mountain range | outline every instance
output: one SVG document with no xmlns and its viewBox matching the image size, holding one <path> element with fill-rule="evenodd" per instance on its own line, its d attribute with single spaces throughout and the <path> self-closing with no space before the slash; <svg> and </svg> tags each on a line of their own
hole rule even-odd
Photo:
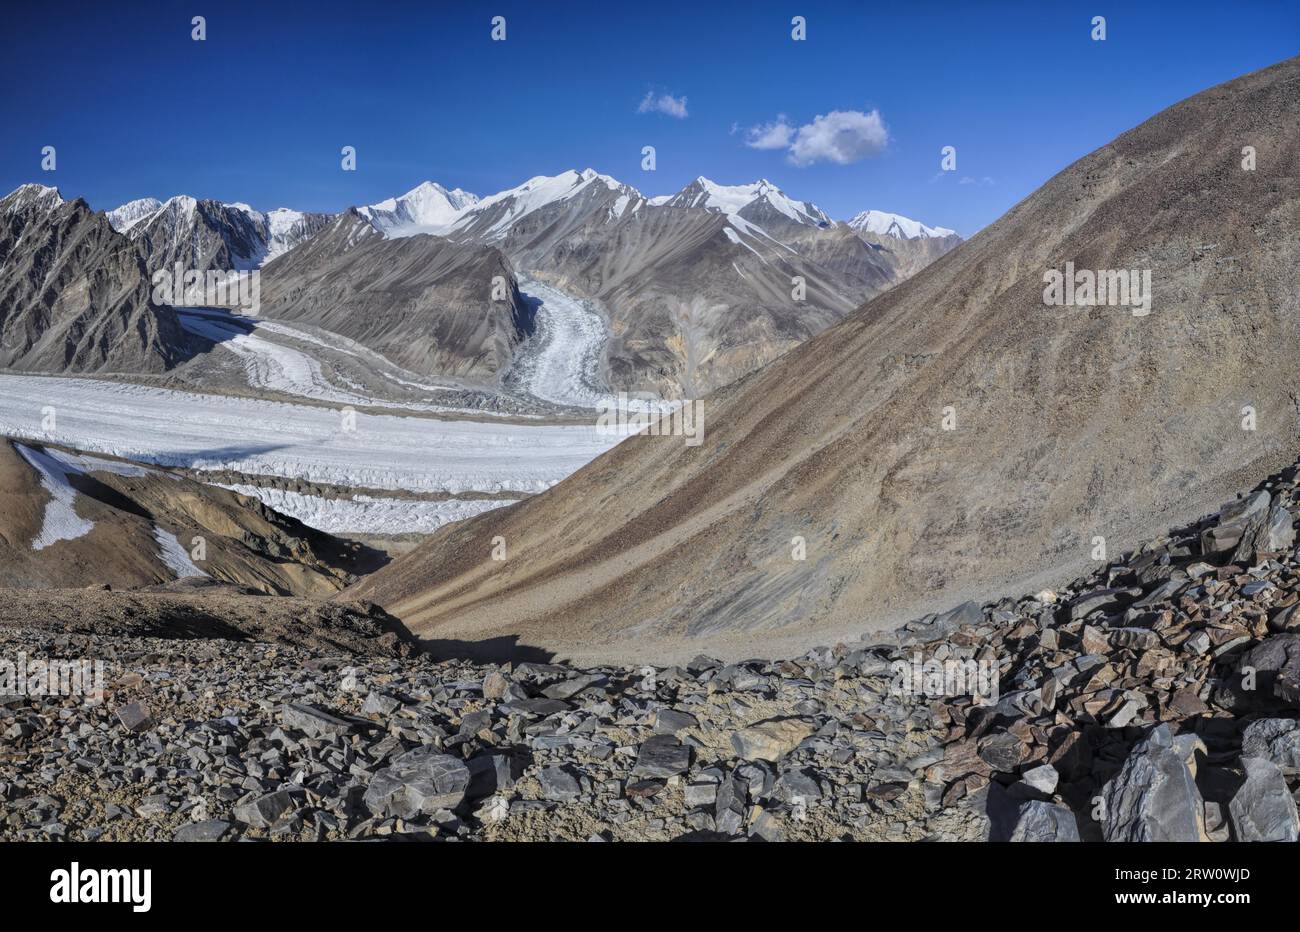
<svg viewBox="0 0 1300 932">
<path fill-rule="evenodd" d="M 263 213 L 248 206 L 182 196 L 133 200 L 105 213 L 103 223 L 135 245 L 147 275 L 162 270 L 263 270 L 264 316 L 300 321 L 339 331 L 417 372 L 491 382 L 508 366 L 515 349 L 531 332 L 531 310 L 516 288 L 517 273 L 525 273 L 595 303 L 608 319 L 610 335 L 602 373 L 610 387 L 674 397 L 703 394 L 767 362 L 843 317 L 861 302 L 900 281 L 961 241 L 952 231 L 871 210 L 841 224 L 811 203 L 794 200 L 768 181 L 725 187 L 700 177 L 675 195 L 647 198 L 632 187 L 589 169 L 537 177 L 486 198 L 427 182 L 396 198 L 331 216 L 281 208 Z M 183 334 L 169 348 L 147 340 L 132 368 L 152 372 L 168 368 L 183 351 Z M 104 361 L 84 352 L 71 352 L 64 361 L 43 352 L 39 363 L 59 372 L 101 368 Z M 498 274 L 508 283 L 506 300 L 491 300 L 491 286 Z M 15 253 L 0 270 L 9 281 L 25 259 Z M 40 206 L 55 203 L 37 198 L 22 216 L 43 218 Z M 133 305 L 155 318 L 166 313 L 135 297 Z M 322 240 L 310 253 L 294 255 L 317 236 Z M 686 357 L 693 359 L 688 385 Z"/>
<path fill-rule="evenodd" d="M 262 285 L 262 314 L 277 319 L 309 323 L 363 344 L 412 372 L 490 381 L 509 364 L 519 343 L 532 332 L 532 308 L 519 292 L 513 269 L 498 249 L 431 236 L 386 238 L 360 211 L 348 210 L 331 220 L 325 230 L 269 265 Z M 502 282 L 500 301 L 491 297 L 494 278 Z"/>
</svg>

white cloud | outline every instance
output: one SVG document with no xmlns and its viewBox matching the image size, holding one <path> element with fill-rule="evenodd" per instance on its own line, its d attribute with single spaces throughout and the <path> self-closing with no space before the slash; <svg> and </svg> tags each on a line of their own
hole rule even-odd
<svg viewBox="0 0 1300 932">
<path fill-rule="evenodd" d="M 652 91 L 648 91 L 637 108 L 637 113 L 659 113 L 679 119 L 683 119 L 688 116 L 686 96 L 675 97 L 668 93 L 657 95 Z"/>
<path fill-rule="evenodd" d="M 752 127 L 746 131 L 745 145 L 751 148 L 764 150 L 788 148 L 795 129 L 789 125 L 784 115 L 779 115 L 776 121 Z"/>
<path fill-rule="evenodd" d="M 794 165 L 807 166 L 819 161 L 828 161 L 843 165 L 880 153 L 888 144 L 888 133 L 877 109 L 867 113 L 856 111 L 835 111 L 815 117 L 812 123 L 800 127 L 789 151 L 789 159 Z"/>
<path fill-rule="evenodd" d="M 751 127 L 746 132 L 745 144 L 751 148 L 768 150 L 787 149 L 789 162 L 799 166 L 806 166 L 821 161 L 848 164 L 879 153 L 888 145 L 888 133 L 878 110 L 868 112 L 839 110 L 815 117 L 812 122 L 796 128 L 789 123 L 785 115 L 779 115 L 775 121 Z"/>
</svg>

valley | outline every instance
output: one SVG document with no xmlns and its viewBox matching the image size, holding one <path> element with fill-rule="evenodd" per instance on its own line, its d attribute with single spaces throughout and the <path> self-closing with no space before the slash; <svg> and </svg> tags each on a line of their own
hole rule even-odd
<svg viewBox="0 0 1300 932">
<path fill-rule="evenodd" d="M 1278 38 L 1300 18 L 1276 4 L 1186 18 L 1148 4 L 1101 11 L 995 4 L 928 15 L 863 4 L 821 4 L 807 16 L 731 7 L 505 10 L 456 9 L 316 7 L 306 18 L 267 4 L 161 15 L 151 4 L 83 4 L 72 16 L 25 9 L 9 32 L 0 170 L 0 842 L 866 841 L 1300 841 L 1300 58 Z M 128 861 L 157 857 L 159 917 L 216 893 L 243 907 L 246 875 L 281 879 L 277 857 L 387 891 L 407 864 L 438 870 L 436 849 L 236 844 L 209 856 L 121 849 Z M 266 74 L 229 135 L 201 140 L 201 103 Z M 106 857 L 59 845 L 25 849 L 14 878 L 50 876 Z M 982 887 L 980 870 L 903 864 L 924 904 L 936 885 Z M 1059 910 L 1063 885 L 1047 883 L 1021 917 Z M 975 862 L 1004 885 L 1016 857 Z M 356 895 L 307 890 L 327 910 Z M 284 883 L 267 894 L 306 915 Z M 1062 877 L 1128 880 L 1108 869 Z"/>
</svg>

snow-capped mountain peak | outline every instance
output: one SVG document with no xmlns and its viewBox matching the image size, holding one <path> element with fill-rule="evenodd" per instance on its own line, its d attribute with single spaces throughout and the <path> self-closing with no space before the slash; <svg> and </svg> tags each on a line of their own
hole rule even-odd
<svg viewBox="0 0 1300 932">
<path fill-rule="evenodd" d="M 358 208 L 358 213 L 365 217 L 379 230 L 389 236 L 401 236 L 423 233 L 441 234 L 447 232 L 464 213 L 479 203 L 479 196 L 458 188 L 450 190 L 435 182 L 425 181 L 399 197 L 390 198 L 370 206 Z"/>
<path fill-rule="evenodd" d="M 233 202 L 223 205 L 231 209 L 237 210 L 245 214 L 255 221 L 260 222 L 264 220 L 266 215 L 247 204 L 242 202 Z"/>
<path fill-rule="evenodd" d="M 513 200 L 519 207 L 516 218 L 551 203 L 571 197 L 598 180 L 611 191 L 626 187 L 615 179 L 589 168 L 582 171 L 567 170 L 555 176 L 534 176 L 518 186 L 484 198 L 479 203 L 479 207 L 484 208 L 500 203 Z"/>
<path fill-rule="evenodd" d="M 535 176 L 517 186 L 483 198 L 456 221 L 453 230 L 455 234 L 466 234 L 489 240 L 501 239 L 522 218 L 555 204 L 581 199 L 582 211 L 593 207 L 605 210 L 605 220 L 617 219 L 629 210 L 636 211 L 644 201 L 642 195 L 633 188 L 609 176 L 588 168 L 581 171 L 567 170 L 555 176 Z"/>
<path fill-rule="evenodd" d="M 758 222 L 776 215 L 796 224 L 815 226 L 828 226 L 832 220 L 815 204 L 790 198 L 777 186 L 766 179 L 739 185 L 720 185 L 701 175 L 677 194 L 665 199 L 657 198 L 651 202 L 670 206 L 703 208 Z"/>
<path fill-rule="evenodd" d="M 266 252 L 261 265 L 292 249 L 328 226 L 332 219 L 331 215 L 316 213 L 308 213 L 287 208 L 276 208 L 264 214 L 255 212 L 265 230 L 266 242 Z"/>
<path fill-rule="evenodd" d="M 65 202 L 57 188 L 34 183 L 28 183 L 21 185 L 3 199 L 9 202 L 9 213 L 30 205 L 37 205 L 45 211 L 50 211 L 62 206 Z"/>
<path fill-rule="evenodd" d="M 163 205 L 157 198 L 147 197 L 130 201 L 112 210 L 108 211 L 106 215 L 113 228 L 118 232 L 124 233 L 133 226 L 157 212 Z"/>
<path fill-rule="evenodd" d="M 939 238 L 955 235 L 955 231 L 947 228 L 928 226 L 920 222 L 896 214 L 875 210 L 868 210 L 858 214 L 846 222 L 849 227 L 860 232 L 868 232 L 903 239 L 930 238 Z"/>
<path fill-rule="evenodd" d="M 198 206 L 198 200 L 192 196 L 184 195 L 178 195 L 168 198 L 160 207 L 160 211 L 164 211 L 177 216 L 190 216 L 195 212 Z"/>
</svg>

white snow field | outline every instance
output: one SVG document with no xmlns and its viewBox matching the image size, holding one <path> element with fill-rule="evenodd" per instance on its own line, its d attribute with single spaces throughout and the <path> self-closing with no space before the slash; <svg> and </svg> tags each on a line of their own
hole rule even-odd
<svg viewBox="0 0 1300 932">
<path fill-rule="evenodd" d="M 154 530 L 154 537 L 159 546 L 159 558 L 166 567 L 174 573 L 177 579 L 189 577 L 205 577 L 209 575 L 194 564 L 189 554 L 181 544 L 175 535 L 155 525 Z"/>
<path fill-rule="evenodd" d="M 58 461 L 45 454 L 20 444 L 15 444 L 17 451 L 39 474 L 42 487 L 52 496 L 45 508 L 41 533 L 29 543 L 33 550 L 40 550 L 64 540 L 75 540 L 88 534 L 94 528 L 94 523 L 81 518 L 75 514 L 75 501 L 78 493 L 68 480 L 72 471 Z"/>
<path fill-rule="evenodd" d="M 433 501 L 386 498 L 357 494 L 347 498 L 327 498 L 273 488 L 241 484 L 221 484 L 223 488 L 258 499 L 277 512 L 294 518 L 311 527 L 333 534 L 362 534 L 384 536 L 408 533 L 430 534 L 445 524 L 465 519 L 489 510 L 514 503 L 518 499 L 454 499 Z"/>
<path fill-rule="evenodd" d="M 0 374 L 0 434 L 57 444 L 151 464 L 284 477 L 357 488 L 392 489 L 459 494 L 467 492 L 536 492 L 545 490 L 621 440 L 590 425 L 528 425 L 369 414 L 281 402 L 201 394 L 85 379 Z M 54 408 L 54 427 L 43 430 L 43 409 Z"/>
</svg>

